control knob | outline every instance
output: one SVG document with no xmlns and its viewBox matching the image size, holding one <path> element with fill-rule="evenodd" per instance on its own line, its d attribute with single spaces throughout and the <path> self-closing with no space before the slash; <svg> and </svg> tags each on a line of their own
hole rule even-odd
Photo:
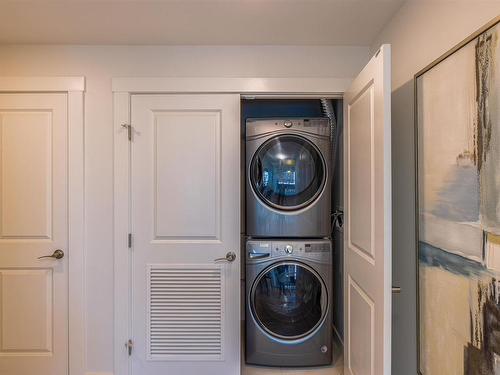
<svg viewBox="0 0 500 375">
<path fill-rule="evenodd" d="M 285 252 L 288 254 L 292 254 L 293 250 L 293 246 L 291 245 L 286 245 L 285 248 Z"/>
</svg>

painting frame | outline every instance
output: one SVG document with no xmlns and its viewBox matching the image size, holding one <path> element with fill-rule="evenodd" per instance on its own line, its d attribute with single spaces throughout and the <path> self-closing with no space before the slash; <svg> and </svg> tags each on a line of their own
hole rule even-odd
<svg viewBox="0 0 500 375">
<path fill-rule="evenodd" d="M 482 34 L 500 24 L 500 14 L 486 24 L 480 28 L 415 74 L 413 78 L 413 90 L 414 100 L 413 102 L 414 130 L 413 134 L 414 138 L 413 144 L 414 148 L 414 185 L 415 191 L 414 198 L 415 250 L 416 259 L 415 261 L 416 281 L 416 325 L 417 375 L 429 375 L 422 371 L 421 364 L 421 320 L 420 269 L 420 229 L 419 174 L 419 141 L 420 137 L 419 126 L 419 122 L 418 79 L 442 62 L 459 51 Z"/>
</svg>

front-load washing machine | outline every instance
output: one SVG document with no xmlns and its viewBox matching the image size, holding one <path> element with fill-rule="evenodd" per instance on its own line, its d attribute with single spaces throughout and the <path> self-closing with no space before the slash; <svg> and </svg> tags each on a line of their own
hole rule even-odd
<svg viewBox="0 0 500 375">
<path fill-rule="evenodd" d="M 329 365 L 332 360 L 332 346 L 331 307 L 332 294 L 331 285 L 332 279 L 331 242 L 327 240 L 247 240 L 246 248 L 246 362 L 250 364 L 287 367 Z"/>
<path fill-rule="evenodd" d="M 330 164 L 330 127 L 328 118 L 295 118 L 289 119 L 276 118 L 272 119 L 247 119 L 246 124 L 246 226 L 246 233 L 248 237 L 315 238 L 329 237 L 330 233 L 330 201 L 331 197 Z"/>
</svg>

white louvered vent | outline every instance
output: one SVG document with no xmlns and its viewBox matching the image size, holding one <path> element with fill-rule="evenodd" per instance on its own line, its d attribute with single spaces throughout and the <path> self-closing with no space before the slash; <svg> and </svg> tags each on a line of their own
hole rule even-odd
<svg viewBox="0 0 500 375">
<path fill-rule="evenodd" d="M 223 313 L 224 283 L 222 270 L 219 265 L 149 265 L 149 310 L 148 314 L 149 320 L 148 340 L 149 346 L 148 357 L 152 360 L 223 360 Z"/>
</svg>

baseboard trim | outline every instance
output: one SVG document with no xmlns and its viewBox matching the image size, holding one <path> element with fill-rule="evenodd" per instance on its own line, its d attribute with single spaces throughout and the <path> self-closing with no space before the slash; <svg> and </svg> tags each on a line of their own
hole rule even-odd
<svg viewBox="0 0 500 375">
<path fill-rule="evenodd" d="M 113 373 L 111 372 L 86 372 L 85 375 L 113 375 Z"/>
</svg>

